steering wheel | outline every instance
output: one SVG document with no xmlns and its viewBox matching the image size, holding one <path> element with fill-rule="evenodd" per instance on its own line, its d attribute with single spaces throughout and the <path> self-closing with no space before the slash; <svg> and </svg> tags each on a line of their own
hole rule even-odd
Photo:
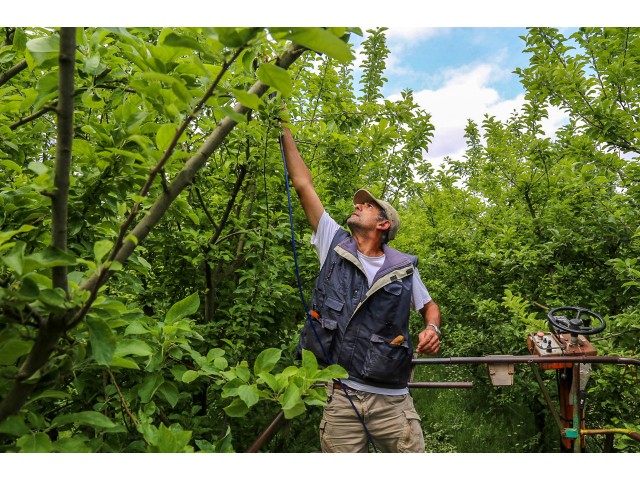
<svg viewBox="0 0 640 480">
<path fill-rule="evenodd" d="M 585 308 L 573 306 L 564 306 L 553 309 L 548 312 L 549 324 L 561 332 L 566 332 L 574 334 L 590 335 L 598 333 L 604 330 L 606 326 L 604 319 L 599 315 Z M 575 312 L 575 317 L 570 319 L 563 315 L 556 315 L 557 312 Z M 598 324 L 592 328 L 591 322 L 594 318 L 598 320 Z"/>
</svg>

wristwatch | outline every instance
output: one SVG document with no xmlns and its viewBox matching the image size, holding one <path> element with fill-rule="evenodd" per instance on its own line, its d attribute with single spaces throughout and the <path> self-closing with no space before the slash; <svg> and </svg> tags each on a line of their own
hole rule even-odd
<svg viewBox="0 0 640 480">
<path fill-rule="evenodd" d="M 440 340 L 442 336 L 441 330 L 440 329 L 436 324 L 430 323 L 428 324 L 427 324 L 426 328 L 432 327 L 436 333 L 439 339 Z"/>
</svg>

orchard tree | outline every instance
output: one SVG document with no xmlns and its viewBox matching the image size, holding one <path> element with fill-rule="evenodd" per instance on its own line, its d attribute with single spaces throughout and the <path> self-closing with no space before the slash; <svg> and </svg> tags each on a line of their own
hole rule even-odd
<svg viewBox="0 0 640 480">
<path fill-rule="evenodd" d="M 201 301 L 195 285 L 170 286 L 166 293 L 179 296 L 178 302 L 143 298 L 151 293 L 145 287 L 164 267 L 160 253 L 144 247 L 147 240 L 182 243 L 202 221 L 192 207 L 202 190 L 218 187 L 211 179 L 220 173 L 230 184 L 242 185 L 247 167 L 241 159 L 213 155 L 220 150 L 237 151 L 248 142 L 229 136 L 236 125 L 250 122 L 254 111 L 269 118 L 272 107 L 263 97 L 269 91 L 290 96 L 292 82 L 287 70 L 308 48 L 345 61 L 351 60 L 347 29 L 293 28 L 128 29 L 80 28 L 44 29 L 6 28 L 0 58 L 4 67 L 0 80 L 2 211 L 0 291 L 1 334 L 0 426 L 4 445 L 24 451 L 128 450 L 177 451 L 193 449 L 192 432 L 200 426 L 177 421 L 195 412 L 168 413 L 190 396 L 187 385 L 203 375 L 218 392 L 226 380 L 249 379 L 246 359 L 230 367 L 223 350 L 208 343 L 197 330 L 194 318 Z M 264 386 L 289 416 L 304 412 L 304 395 L 311 404 L 321 401 L 311 386 L 312 381 L 341 374 L 337 371 L 322 373 L 309 362 L 282 375 L 270 375 L 282 351 L 271 348 L 256 358 L 255 373 L 273 376 Z M 201 263 L 209 261 L 234 208 L 239 185 L 217 200 L 212 191 L 208 201 L 197 199 L 210 215 L 205 241 L 197 240 Z M 255 384 L 226 391 L 238 401 L 228 406 L 230 413 L 257 403 L 259 390 Z M 187 225 L 186 237 L 152 230 L 168 219 L 178 231 Z M 195 440 L 201 449 L 214 449 L 211 436 Z M 200 407 L 207 405 L 206 390 Z"/>
<path fill-rule="evenodd" d="M 0 430 L 5 451 L 226 451 L 246 447 L 270 416 L 280 412 L 291 419 L 324 402 L 324 390 L 315 388 L 316 383 L 345 375 L 338 366 L 320 370 L 312 357 L 294 358 L 297 334 L 303 320 L 291 244 L 284 170 L 278 142 L 281 121 L 289 122 L 317 179 L 318 190 L 336 216 L 348 211 L 354 189 L 363 185 L 397 201 L 414 186 L 410 169 L 420 163 L 432 130 L 428 115 L 416 106 L 409 91 L 397 102 L 381 101 L 384 64 L 384 29 L 373 30 L 364 44 L 371 59 L 361 86 L 370 94 L 358 99 L 351 75 L 349 33 L 360 33 L 358 29 L 284 28 L 45 29 L 7 28 L 0 55 L 3 67 L 0 79 L 2 231 L 1 237 Z M 318 263 L 307 241 L 310 232 L 294 198 L 293 241 L 297 245 L 301 288 L 308 292 Z"/>
<path fill-rule="evenodd" d="M 581 29 L 568 40 L 554 29 L 531 29 L 525 40 L 532 55 L 530 67 L 520 70 L 528 101 L 521 112 L 502 122 L 488 115 L 482 123 L 469 122 L 466 130 L 467 150 L 463 159 L 448 159 L 442 172 L 423 171 L 424 191 L 409 202 L 409 233 L 400 239 L 421 255 L 421 269 L 442 306 L 446 339 L 443 355 L 527 354 L 525 336 L 538 330 L 547 330 L 546 314 L 550 308 L 565 305 L 580 305 L 602 314 L 609 324 L 606 331 L 592 339 L 600 355 L 637 356 L 640 321 L 637 260 L 640 254 L 638 208 L 638 175 L 636 121 L 638 108 L 636 67 L 638 32 L 634 29 Z M 637 415 L 639 393 L 634 371 L 614 366 L 597 366 L 592 374 L 587 404 L 587 416 L 591 426 L 639 429 Z M 533 448 L 547 449 L 554 444 L 544 441 L 551 418 L 545 418 L 544 403 L 529 372 L 523 372 L 526 382 L 498 395 L 486 388 L 486 372 L 469 369 L 479 389 L 467 406 L 510 416 L 514 409 L 530 414 L 540 440 Z M 541 129 L 549 105 L 559 106 L 569 114 L 570 121 L 551 138 Z M 614 443 L 596 448 L 637 450 L 637 444 L 619 435 Z"/>
</svg>

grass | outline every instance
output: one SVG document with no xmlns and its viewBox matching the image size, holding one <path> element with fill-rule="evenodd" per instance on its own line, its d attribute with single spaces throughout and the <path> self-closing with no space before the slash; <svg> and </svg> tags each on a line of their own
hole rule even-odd
<svg viewBox="0 0 640 480">
<path fill-rule="evenodd" d="M 485 384 L 480 384 L 472 389 L 415 389 L 412 393 L 417 411 L 421 416 L 427 451 L 437 453 L 519 453 L 538 452 L 542 450 L 555 451 L 555 437 L 552 431 L 543 439 L 536 427 L 534 415 L 526 406 L 512 403 L 508 389 L 514 387 L 492 387 Z M 416 371 L 416 381 L 461 381 L 464 379 L 441 379 L 452 375 L 443 368 L 430 366 L 420 372 Z M 545 445 L 545 438 L 552 445 Z"/>
</svg>

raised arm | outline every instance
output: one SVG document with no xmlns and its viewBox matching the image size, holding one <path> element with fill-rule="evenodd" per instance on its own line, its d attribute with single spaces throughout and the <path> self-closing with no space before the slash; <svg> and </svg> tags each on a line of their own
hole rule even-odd
<svg viewBox="0 0 640 480">
<path fill-rule="evenodd" d="M 298 150 L 290 130 L 284 126 L 282 135 L 283 147 L 288 173 L 299 198 L 307 218 L 315 233 L 321 217 L 324 211 L 324 208 L 316 192 L 314 187 L 310 170 L 304 162 Z"/>
</svg>

